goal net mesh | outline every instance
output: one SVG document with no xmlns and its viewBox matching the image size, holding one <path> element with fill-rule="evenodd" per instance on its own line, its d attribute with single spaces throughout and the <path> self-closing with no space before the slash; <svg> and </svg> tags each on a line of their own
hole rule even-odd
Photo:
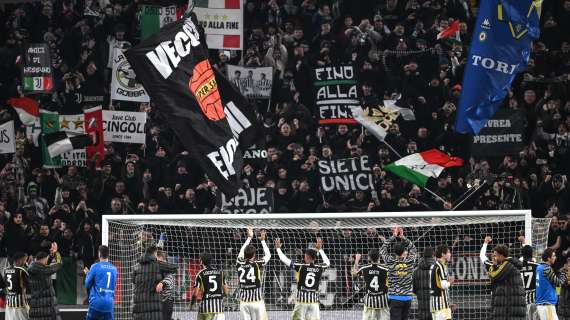
<svg viewBox="0 0 570 320">
<path fill-rule="evenodd" d="M 317 236 L 324 240 L 324 250 L 332 264 L 323 275 L 320 285 L 321 319 L 361 319 L 364 285 L 357 279 L 353 279 L 350 273 L 355 254 L 360 253 L 365 257 L 370 249 L 379 249 L 384 239 L 389 237 L 394 226 L 403 226 L 405 234 L 417 247 L 420 261 L 424 248 L 445 244 L 452 249 L 452 260 L 449 266 L 449 273 L 457 279 L 450 292 L 455 317 L 459 319 L 487 319 L 490 299 L 490 287 L 487 275 L 479 259 L 479 251 L 485 236 L 490 235 L 493 239 L 492 244 L 505 244 L 510 247 L 513 256 L 518 256 L 521 246 L 521 238 L 525 231 L 525 219 L 522 215 L 478 216 L 476 211 L 471 217 L 403 217 L 396 213 L 391 217 L 381 217 L 351 218 L 349 213 L 343 218 L 311 218 L 310 214 L 276 219 L 269 216 L 259 219 L 238 216 L 190 219 L 160 220 L 109 220 L 108 237 L 111 260 L 118 268 L 119 272 L 115 310 L 115 318 L 122 320 L 131 319 L 133 293 L 132 274 L 135 265 L 146 247 L 150 245 L 156 245 L 161 234 L 165 235 L 164 249 L 167 253 L 169 261 L 178 265 L 178 271 L 175 276 L 176 296 L 173 319 L 183 319 L 194 318 L 197 307 L 190 311 L 190 303 L 195 275 L 200 269 L 199 252 L 206 251 L 213 255 L 216 266 L 223 268 L 230 291 L 225 300 L 226 320 L 239 319 L 239 303 L 237 299 L 237 270 L 235 263 L 239 251 L 246 238 L 246 228 L 251 225 L 258 231 L 262 229 L 267 230 L 267 240 L 272 256 L 263 273 L 264 297 L 270 319 L 290 319 L 296 293 L 294 274 L 280 261 L 273 245 L 273 240 L 280 237 L 284 243 L 282 248 L 291 259 L 301 262 L 303 250 L 314 245 Z M 549 224 L 549 219 L 532 219 L 532 243 L 537 255 L 546 247 Z M 259 258 L 264 255 L 259 240 L 252 240 L 257 249 Z M 412 304 L 412 319 L 418 319 L 416 298 Z"/>
</svg>

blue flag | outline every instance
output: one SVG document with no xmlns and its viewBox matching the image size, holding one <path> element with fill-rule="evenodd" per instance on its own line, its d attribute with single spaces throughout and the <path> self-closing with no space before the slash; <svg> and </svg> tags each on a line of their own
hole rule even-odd
<svg viewBox="0 0 570 320">
<path fill-rule="evenodd" d="M 480 7 L 464 77 L 455 130 L 460 133 L 478 134 L 495 112 L 506 96 L 513 80 L 517 74 L 526 68 L 531 50 L 532 41 L 538 38 L 540 33 L 539 24 L 542 0 L 486 0 L 480 2 Z"/>
</svg>

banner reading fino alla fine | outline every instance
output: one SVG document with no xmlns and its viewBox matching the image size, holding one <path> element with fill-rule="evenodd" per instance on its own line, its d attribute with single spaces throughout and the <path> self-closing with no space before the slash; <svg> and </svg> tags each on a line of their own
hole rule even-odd
<svg viewBox="0 0 570 320">
<path fill-rule="evenodd" d="M 357 82 L 354 70 L 352 66 L 328 66 L 314 69 L 314 80 L 313 85 L 315 94 L 316 110 L 318 114 L 319 124 L 355 124 L 357 123 L 353 116 L 353 109 L 360 107 L 360 104 L 357 87 Z"/>
<path fill-rule="evenodd" d="M 363 156 L 359 158 L 352 158 L 333 160 L 319 160 L 318 165 L 323 192 L 340 191 L 340 192 L 351 191 L 366 191 L 374 189 L 371 167 L 367 156 Z"/>
<path fill-rule="evenodd" d="M 194 11 L 196 14 L 197 19 L 204 30 L 206 37 L 207 45 L 209 49 L 227 49 L 242 50 L 243 24 L 243 1 L 237 0 L 194 0 L 195 6 Z"/>
<path fill-rule="evenodd" d="M 49 92 L 53 89 L 53 79 L 52 75 L 50 54 L 48 44 L 41 44 L 31 44 L 24 55 L 24 64 L 22 77 L 23 89 L 24 92 L 34 93 Z"/>
<path fill-rule="evenodd" d="M 113 111 L 103 110 L 103 123 L 104 137 L 105 141 L 112 142 L 128 143 L 145 144 L 145 127 L 147 116 L 146 112 L 135 112 Z"/>
</svg>

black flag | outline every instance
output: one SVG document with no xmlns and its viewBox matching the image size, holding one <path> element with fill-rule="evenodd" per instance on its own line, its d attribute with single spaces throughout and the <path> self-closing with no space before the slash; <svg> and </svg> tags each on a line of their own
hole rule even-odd
<svg viewBox="0 0 570 320">
<path fill-rule="evenodd" d="M 198 28 L 198 23 L 194 15 L 167 25 L 156 34 L 146 39 L 136 46 L 124 53 L 140 81 L 147 90 L 152 101 L 166 118 L 167 123 L 174 131 L 192 155 L 225 195 L 235 196 L 240 185 L 240 180 L 243 161 L 241 150 L 255 143 L 255 139 L 261 136 L 255 132 L 259 129 L 254 107 L 248 105 L 247 101 L 230 83 L 226 78 L 212 68 L 208 60 L 208 53 L 203 34 Z"/>
</svg>

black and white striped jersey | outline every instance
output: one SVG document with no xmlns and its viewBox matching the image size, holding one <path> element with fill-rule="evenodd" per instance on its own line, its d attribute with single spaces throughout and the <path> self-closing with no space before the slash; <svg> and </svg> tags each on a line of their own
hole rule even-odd
<svg viewBox="0 0 570 320">
<path fill-rule="evenodd" d="M 447 267 L 443 262 L 437 261 L 431 266 L 430 273 L 430 308 L 432 312 L 446 309 L 450 308 L 449 297 L 449 292 L 448 287 L 443 286 L 443 283 L 448 281 L 448 272 Z"/>
<path fill-rule="evenodd" d="M 263 261 L 245 261 L 242 259 L 238 259 L 237 262 L 238 278 L 239 286 L 238 297 L 241 302 L 255 302 L 263 300 L 262 277 L 262 269 L 265 262 Z"/>
<path fill-rule="evenodd" d="M 526 303 L 529 304 L 535 303 L 536 278 L 536 271 L 539 264 L 534 262 L 528 261 L 523 261 L 523 266 L 520 270 L 521 275 L 523 283 L 525 289 Z"/>
<path fill-rule="evenodd" d="M 256 84 L 259 94 L 269 94 L 272 88 L 272 80 L 268 79 L 259 79 Z"/>
<path fill-rule="evenodd" d="M 319 303 L 319 287 L 321 278 L 324 271 L 327 267 L 326 265 L 293 263 L 292 268 L 296 271 L 297 289 L 297 296 L 296 303 Z"/>
<path fill-rule="evenodd" d="M 195 287 L 199 288 L 202 292 L 202 300 L 199 309 L 199 313 L 203 314 L 208 313 L 223 313 L 223 301 L 225 281 L 224 272 L 218 269 L 212 267 L 208 267 L 203 269 L 197 274 L 196 279 Z"/>
<path fill-rule="evenodd" d="M 245 95 L 250 95 L 254 94 L 255 84 L 255 82 L 253 78 L 251 77 L 247 77 L 243 79 L 243 87 Z"/>
<path fill-rule="evenodd" d="M 236 87 L 237 87 L 240 92 L 243 92 L 244 90 L 244 79 L 235 77 L 231 80 Z"/>
<path fill-rule="evenodd" d="M 6 288 L 6 306 L 13 308 L 19 308 L 27 306 L 26 295 L 27 282 L 29 275 L 26 269 L 23 267 L 14 266 L 6 269 L 4 273 L 4 277 Z"/>
<path fill-rule="evenodd" d="M 417 265 L 417 249 L 413 243 L 408 239 L 404 238 L 402 239 L 392 236 L 384 242 L 380 250 L 380 254 L 385 264 L 389 270 L 388 273 L 388 296 L 413 296 L 413 273 Z M 409 255 L 403 259 L 389 253 L 393 244 L 400 241 L 403 242 Z"/>
<path fill-rule="evenodd" d="M 163 288 L 161 292 L 160 293 L 161 301 L 165 302 L 168 301 L 174 301 L 175 299 L 174 277 L 174 275 L 172 274 L 167 274 L 163 279 L 161 282 L 163 283 Z"/>
<path fill-rule="evenodd" d="M 388 269 L 376 263 L 372 263 L 364 266 L 359 269 L 357 275 L 363 279 L 366 285 L 366 294 L 364 298 L 364 305 L 370 309 L 384 309 L 389 307 L 387 294 L 388 284 Z"/>
</svg>

